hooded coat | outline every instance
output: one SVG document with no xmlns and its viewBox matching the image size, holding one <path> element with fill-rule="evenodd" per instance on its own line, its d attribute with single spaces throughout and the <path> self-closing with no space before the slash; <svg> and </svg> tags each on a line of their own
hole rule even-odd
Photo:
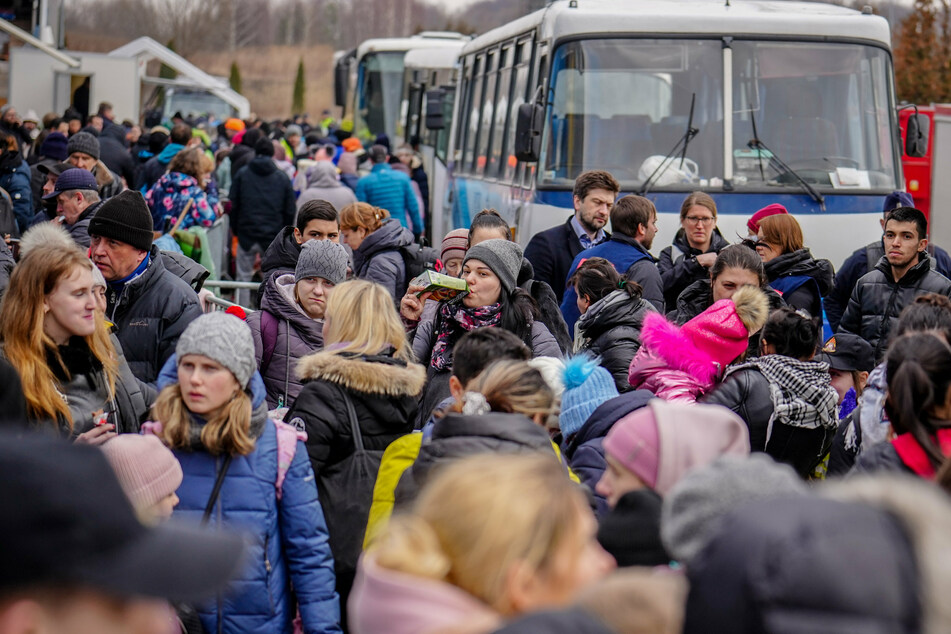
<svg viewBox="0 0 951 634">
<path fill-rule="evenodd" d="M 858 335 L 870 343 L 875 351 L 875 359 L 882 359 L 887 347 L 888 335 L 897 322 L 901 311 L 919 295 L 932 292 L 947 296 L 951 295 L 951 280 L 931 269 L 930 255 L 920 253 L 918 262 L 899 281 L 895 280 L 888 260 L 884 257 L 880 260 L 873 271 L 861 277 L 855 287 L 839 326 L 839 331 Z"/>
<path fill-rule="evenodd" d="M 603 439 L 618 420 L 630 413 L 646 405 L 655 395 L 646 390 L 633 390 L 604 402 L 595 409 L 577 433 L 567 438 L 563 448 L 563 454 L 570 468 L 591 491 L 595 500 L 596 506 L 595 512 L 598 517 L 603 517 L 608 511 L 607 503 L 604 497 L 597 493 L 595 488 L 607 467 L 603 447 Z"/>
<path fill-rule="evenodd" d="M 178 229 L 184 230 L 192 226 L 210 227 L 217 217 L 214 207 L 206 193 L 192 176 L 179 172 L 169 172 L 160 177 L 146 195 L 146 200 L 153 218 L 153 229 L 157 231 L 165 231 L 167 218 L 174 223 L 184 210 L 189 200 L 193 202 Z"/>
<path fill-rule="evenodd" d="M 810 278 L 811 282 L 803 283 L 791 291 L 783 293 L 782 297 L 786 304 L 795 309 L 804 309 L 816 318 L 822 316 L 822 299 L 832 290 L 834 270 L 829 260 L 813 258 L 807 247 L 793 252 L 781 255 L 764 264 L 766 274 L 771 286 L 779 290 L 784 283 L 784 278 L 794 278 L 803 277 Z"/>
<path fill-rule="evenodd" d="M 235 455 L 224 479 L 217 502 L 209 519 L 209 530 L 225 527 L 241 531 L 247 538 L 246 564 L 243 571 L 231 581 L 220 603 L 213 599 L 196 607 L 206 632 L 217 632 L 220 617 L 223 631 L 238 633 L 269 632 L 291 632 L 295 596 L 305 634 L 340 632 L 339 600 L 334 587 L 333 559 L 329 548 L 327 528 L 303 441 L 299 441 L 281 488 L 281 499 L 277 497 L 278 454 L 277 433 L 274 422 L 267 418 L 264 388 L 257 372 L 249 385 L 253 409 L 250 431 L 256 446 L 248 456 Z M 177 492 L 180 502 L 174 513 L 175 517 L 199 523 L 210 496 L 223 459 L 203 449 L 199 441 L 191 451 L 177 448 L 174 452 L 182 467 L 184 478 Z M 174 384 L 176 376 L 173 356 L 163 371 L 161 386 Z M 201 426 L 205 422 L 196 418 L 196 425 Z"/>
<path fill-rule="evenodd" d="M 641 344 L 641 328 L 645 314 L 656 311 L 651 304 L 638 296 L 633 298 L 626 290 L 616 290 L 591 305 L 576 324 L 575 352 L 586 352 L 600 359 L 600 365 L 612 373 L 618 392 L 625 392 L 632 389 L 628 376 L 629 367 Z"/>
<path fill-rule="evenodd" d="M 294 401 L 300 392 L 302 385 L 297 375 L 297 365 L 300 359 L 323 347 L 323 320 L 316 320 L 306 315 L 294 298 L 295 286 L 293 274 L 272 275 L 265 281 L 261 302 L 261 310 L 251 314 L 246 318 L 254 340 L 256 364 L 264 379 L 269 409 L 278 408 L 279 402 L 286 406 Z M 263 312 L 268 313 L 276 322 L 273 352 L 266 366 L 262 366 L 265 336 L 262 330 Z"/>
<path fill-rule="evenodd" d="M 413 500 L 435 469 L 453 460 L 481 453 L 517 453 L 539 451 L 552 452 L 551 440 L 545 429 L 521 414 L 490 412 L 480 415 L 471 415 L 451 413 L 436 423 L 428 443 L 423 444 L 413 465 L 403 472 L 395 491 L 396 507 L 404 506 Z"/>
<path fill-rule="evenodd" d="M 297 243 L 294 234 L 295 226 L 288 226 L 283 228 L 266 249 L 261 261 L 261 273 L 265 280 L 273 273 L 284 274 L 289 273 L 294 274 L 301 251 L 301 245 Z"/>
<path fill-rule="evenodd" d="M 292 225 L 296 214 L 295 197 L 290 180 L 284 173 L 279 170 L 270 157 L 261 155 L 254 158 L 234 176 L 230 191 L 230 198 L 232 202 L 231 214 L 231 229 L 238 239 L 239 245 L 246 251 L 250 251 L 254 244 L 269 245 L 285 226 Z"/>
<path fill-rule="evenodd" d="M 301 193 L 297 200 L 297 210 L 299 211 L 303 205 L 312 200 L 324 200 L 332 204 L 338 212 L 348 205 L 358 201 L 353 191 L 341 183 L 337 176 L 337 170 L 331 161 L 319 161 L 308 170 L 307 187 Z"/>
<path fill-rule="evenodd" d="M 707 253 L 718 253 L 729 244 L 716 227 L 712 232 L 710 248 L 705 252 L 690 246 L 685 231 L 682 227 L 676 234 L 672 245 L 663 249 L 660 253 L 657 266 L 660 273 L 664 293 L 665 305 L 669 311 L 675 305 L 679 296 L 687 287 L 698 281 L 709 279 L 709 269 L 699 264 L 695 257 Z"/>
<path fill-rule="evenodd" d="M 407 285 L 405 262 L 399 248 L 412 245 L 414 241 L 412 233 L 393 218 L 389 218 L 377 229 L 366 236 L 358 248 L 353 251 L 353 265 L 354 277 L 371 281 L 380 284 L 389 291 L 395 301 L 399 301 L 405 292 Z"/>
</svg>

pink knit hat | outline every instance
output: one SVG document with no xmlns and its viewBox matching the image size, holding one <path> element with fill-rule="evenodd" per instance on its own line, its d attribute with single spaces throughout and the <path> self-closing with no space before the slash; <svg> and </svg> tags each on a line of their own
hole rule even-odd
<svg viewBox="0 0 951 634">
<path fill-rule="evenodd" d="M 656 356 L 661 358 L 669 367 L 688 373 L 704 386 L 710 387 L 722 370 L 746 350 L 749 336 L 763 326 L 768 315 L 768 302 L 760 289 L 747 285 L 738 290 L 731 299 L 720 300 L 679 328 L 668 321 L 660 313 L 651 313 L 644 318 L 642 329 L 642 343 Z"/>
<path fill-rule="evenodd" d="M 773 203 L 755 212 L 748 222 L 747 225 L 751 233 L 757 234 L 759 230 L 759 224 L 764 218 L 775 215 L 788 214 L 787 209 L 782 205 L 777 203 Z"/>
<path fill-rule="evenodd" d="M 152 506 L 177 490 L 183 479 L 182 468 L 172 452 L 155 435 L 120 434 L 103 445 L 102 449 L 110 463 L 123 489 L 135 508 L 142 509 Z"/>
<path fill-rule="evenodd" d="M 468 247 L 468 240 L 469 230 L 464 228 L 451 231 L 447 233 L 442 242 L 440 259 L 444 262 L 448 259 L 455 257 L 464 257 Z"/>
<path fill-rule="evenodd" d="M 653 398 L 647 406 L 625 416 L 614 425 L 603 441 L 604 451 L 637 476 L 661 496 L 665 495 L 692 469 L 708 465 L 723 454 L 746 455 L 750 453 L 749 434 L 747 426 L 739 416 L 723 406 L 675 403 Z"/>
</svg>

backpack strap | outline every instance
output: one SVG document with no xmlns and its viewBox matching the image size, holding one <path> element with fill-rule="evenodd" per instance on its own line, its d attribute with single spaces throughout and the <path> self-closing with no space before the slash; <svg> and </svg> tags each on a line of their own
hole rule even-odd
<svg viewBox="0 0 951 634">
<path fill-rule="evenodd" d="M 673 264 L 675 264 L 686 255 L 676 244 L 671 244 L 671 260 Z"/>
<path fill-rule="evenodd" d="M 277 318 L 265 310 L 261 310 L 261 319 L 262 355 L 261 363 L 259 371 L 263 375 L 270 363 L 273 356 L 277 341 L 279 323 Z"/>
<path fill-rule="evenodd" d="M 298 441 L 307 441 L 307 435 L 305 431 L 300 431 L 291 425 L 277 420 L 272 420 L 275 426 L 277 443 L 278 471 L 275 486 L 278 501 L 282 498 L 282 486 L 295 455 Z"/>
</svg>

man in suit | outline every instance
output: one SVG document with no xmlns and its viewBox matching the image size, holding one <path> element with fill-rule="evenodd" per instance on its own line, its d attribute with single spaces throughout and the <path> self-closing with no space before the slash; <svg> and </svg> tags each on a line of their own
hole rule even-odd
<svg viewBox="0 0 951 634">
<path fill-rule="evenodd" d="M 567 276 L 572 262 L 581 251 L 602 243 L 612 237 L 604 230 L 621 187 L 610 173 L 600 170 L 592 170 L 583 173 L 576 179 L 573 191 L 573 202 L 575 213 L 563 224 L 539 233 L 532 237 L 525 250 L 524 257 L 530 261 L 534 269 L 535 279 L 549 284 L 556 294 L 558 301 L 562 301 Z"/>
</svg>

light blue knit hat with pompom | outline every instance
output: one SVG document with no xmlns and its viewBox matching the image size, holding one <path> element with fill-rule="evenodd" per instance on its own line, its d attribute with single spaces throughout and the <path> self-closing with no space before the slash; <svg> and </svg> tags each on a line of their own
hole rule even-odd
<svg viewBox="0 0 951 634">
<path fill-rule="evenodd" d="M 612 375 L 594 359 L 584 354 L 569 358 L 565 363 L 564 376 L 565 391 L 562 396 L 562 405 L 559 421 L 562 434 L 566 438 L 578 432 L 596 408 L 606 401 L 619 395 Z"/>
</svg>

